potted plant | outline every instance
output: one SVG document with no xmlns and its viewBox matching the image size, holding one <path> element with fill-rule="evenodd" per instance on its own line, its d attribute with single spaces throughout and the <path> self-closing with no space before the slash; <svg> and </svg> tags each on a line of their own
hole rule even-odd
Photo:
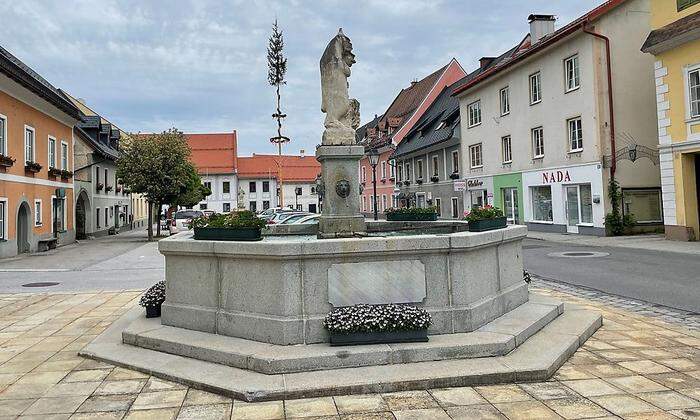
<svg viewBox="0 0 700 420">
<path fill-rule="evenodd" d="M 146 317 L 148 318 L 161 317 L 161 306 L 165 299 L 165 281 L 159 281 L 148 289 L 140 298 L 139 304 L 146 309 Z"/>
<path fill-rule="evenodd" d="M 72 177 L 73 176 L 73 172 L 64 169 L 60 171 L 60 177 L 63 179 L 68 179 Z"/>
<path fill-rule="evenodd" d="M 391 221 L 433 221 L 437 220 L 437 212 L 435 207 L 417 208 L 419 207 L 409 207 L 407 208 L 390 208 L 385 211 L 386 220 Z"/>
<path fill-rule="evenodd" d="M 469 231 L 475 232 L 479 232 L 503 228 L 505 228 L 507 220 L 500 208 L 487 205 L 483 207 L 474 206 L 471 211 L 465 212 L 465 216 L 464 219 L 468 221 L 468 225 Z"/>
<path fill-rule="evenodd" d="M 37 173 L 41 171 L 42 167 L 39 163 L 31 161 L 26 161 L 25 164 L 25 172 Z"/>
<path fill-rule="evenodd" d="M 457 172 L 452 172 L 454 173 L 450 174 L 449 178 L 454 180 L 459 179 L 459 173 Z"/>
<path fill-rule="evenodd" d="M 335 308 L 324 318 L 324 328 L 330 333 L 330 346 L 347 345 L 410 342 L 424 342 L 428 341 L 427 331 L 431 324 L 431 316 L 425 309 L 409 305 L 399 304 L 372 305 L 362 304 L 351 306 Z"/>
<path fill-rule="evenodd" d="M 97 183 L 96 186 L 96 190 L 98 191 L 102 191 L 100 190 L 104 189 L 104 184 L 100 183 Z"/>
<path fill-rule="evenodd" d="M 262 240 L 261 229 L 266 226 L 266 222 L 262 219 L 258 218 L 254 212 L 246 210 L 222 214 L 213 214 L 209 216 L 204 216 L 193 219 L 190 225 L 194 230 L 194 239 L 199 240 L 251 241 Z"/>
<path fill-rule="evenodd" d="M 113 187 L 110 185 L 109 185 L 105 187 L 105 192 L 107 192 L 112 191 Z"/>
<path fill-rule="evenodd" d="M 439 176 L 431 176 L 431 178 L 430 178 L 432 182 L 438 182 L 439 180 Z"/>
<path fill-rule="evenodd" d="M 53 167 L 49 167 L 48 171 L 48 175 L 51 177 L 59 177 L 61 174 L 61 170 L 57 168 Z"/>
<path fill-rule="evenodd" d="M 421 185 L 423 182 L 423 180 L 421 179 L 417 179 L 416 182 L 417 185 Z"/>
<path fill-rule="evenodd" d="M 4 155 L 0 153 L 0 166 L 3 167 L 9 167 L 13 166 L 16 160 L 9 156 Z"/>
<path fill-rule="evenodd" d="M 405 187 L 406 186 L 410 185 L 411 182 L 409 180 L 405 180 L 404 183 Z"/>
<path fill-rule="evenodd" d="M 116 190 L 115 189 L 116 193 L 120 193 L 122 191 L 122 187 L 119 185 L 117 185 Z"/>
</svg>

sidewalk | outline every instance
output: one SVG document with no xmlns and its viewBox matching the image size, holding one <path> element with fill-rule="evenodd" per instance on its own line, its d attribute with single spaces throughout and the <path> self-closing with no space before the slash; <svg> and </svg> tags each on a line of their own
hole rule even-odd
<svg viewBox="0 0 700 420">
<path fill-rule="evenodd" d="M 612 237 L 602 237 L 574 234 L 566 234 L 539 232 L 530 231 L 527 238 L 580 246 L 613 247 L 619 247 L 660 251 L 700 255 L 700 242 L 690 242 L 670 241 L 665 239 L 664 235 L 656 234 L 626 236 Z"/>
</svg>

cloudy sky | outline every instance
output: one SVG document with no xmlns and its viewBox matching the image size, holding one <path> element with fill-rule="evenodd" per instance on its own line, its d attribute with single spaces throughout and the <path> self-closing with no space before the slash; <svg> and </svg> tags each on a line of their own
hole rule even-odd
<svg viewBox="0 0 700 420">
<path fill-rule="evenodd" d="M 599 4 L 604 0 L 429 0 L 286 1 L 158 0 L 110 0 L 12 1 L 0 1 L 0 44 L 41 74 L 53 84 L 85 100 L 90 107 L 126 131 L 156 132 L 174 126 L 185 132 L 217 132 L 238 130 L 240 155 L 275 151 L 268 139 L 275 134 L 273 88 L 267 84 L 266 44 L 272 22 L 276 17 L 284 31 L 288 61 L 287 85 L 283 88 L 283 109 L 288 115 L 284 131 L 293 140 L 285 149 L 285 153 L 312 152 L 322 132 L 318 60 L 329 39 L 341 28 L 352 40 L 357 60 L 350 82 L 351 95 L 360 101 L 363 122 L 384 111 L 400 89 L 409 85 L 411 80 L 423 77 L 456 57 L 467 72 L 475 68 L 480 56 L 497 55 L 513 46 L 528 29 L 526 18 L 529 13 L 550 13 L 558 16 L 557 28 Z"/>
</svg>

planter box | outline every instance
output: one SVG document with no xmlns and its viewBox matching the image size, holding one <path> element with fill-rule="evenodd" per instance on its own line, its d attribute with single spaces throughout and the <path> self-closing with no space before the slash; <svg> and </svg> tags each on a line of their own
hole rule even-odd
<svg viewBox="0 0 700 420">
<path fill-rule="evenodd" d="M 0 154 L 0 167 L 10 167 L 14 165 L 15 161 L 12 157 Z"/>
<path fill-rule="evenodd" d="M 200 228 L 194 227 L 194 239 L 199 240 L 210 240 L 233 241 L 257 241 L 262 239 L 260 228 L 245 228 L 239 229 L 203 227 Z"/>
<path fill-rule="evenodd" d="M 468 225 L 469 231 L 474 232 L 480 232 L 504 228 L 507 226 L 507 221 L 506 216 L 492 219 L 485 219 L 469 222 Z"/>
<path fill-rule="evenodd" d="M 413 330 L 411 331 L 372 332 L 370 333 L 330 334 L 330 346 L 336 346 L 353 345 L 374 344 L 417 342 L 428 342 L 427 330 Z"/>
<path fill-rule="evenodd" d="M 48 170 L 48 175 L 51 177 L 60 177 L 62 172 L 60 169 L 51 167 Z"/>
<path fill-rule="evenodd" d="M 145 307 L 146 311 L 146 318 L 151 318 L 160 317 L 161 315 L 161 305 L 157 305 L 159 306 L 149 306 Z"/>
<path fill-rule="evenodd" d="M 437 213 L 417 214 L 386 213 L 386 220 L 391 221 L 437 221 Z"/>
</svg>

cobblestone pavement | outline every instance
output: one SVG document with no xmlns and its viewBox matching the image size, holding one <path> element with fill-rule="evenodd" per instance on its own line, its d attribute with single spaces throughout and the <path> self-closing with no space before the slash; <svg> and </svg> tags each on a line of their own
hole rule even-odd
<svg viewBox="0 0 700 420">
<path fill-rule="evenodd" d="M 330 419 L 552 419 L 606 418 L 651 419 L 700 418 L 700 332 L 682 326 L 683 316 L 663 312 L 663 308 L 640 308 L 613 297 L 591 295 L 588 291 L 537 281 L 531 288 L 539 293 L 550 295 L 600 311 L 604 317 L 604 324 L 548 382 L 429 390 L 258 403 L 246 403 L 203 392 L 136 372 L 79 357 L 76 352 L 136 303 L 140 291 L 69 294 L 18 294 L 0 295 L 0 418 L 75 419 L 250 419 L 307 418 Z"/>
</svg>

